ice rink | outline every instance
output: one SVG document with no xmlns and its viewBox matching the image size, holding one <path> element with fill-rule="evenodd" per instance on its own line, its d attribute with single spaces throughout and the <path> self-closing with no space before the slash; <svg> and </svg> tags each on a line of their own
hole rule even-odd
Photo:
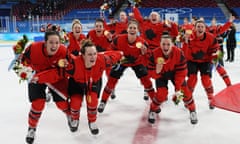
<svg viewBox="0 0 240 144">
<path fill-rule="evenodd" d="M 149 103 L 143 100 L 143 89 L 132 70 L 128 69 L 117 85 L 116 92 L 117 97 L 113 100 L 109 100 L 104 112 L 98 115 L 97 123 L 101 133 L 96 136 L 92 136 L 88 128 L 86 113 L 86 105 L 82 105 L 79 129 L 76 133 L 71 133 L 67 125 L 67 121 L 65 115 L 57 109 L 53 102 L 47 103 L 45 109 L 39 122 L 36 135 L 35 144 L 240 144 L 240 114 L 216 108 L 213 110 L 209 110 L 206 94 L 201 84 L 199 79 L 194 95 L 197 108 L 198 120 L 198 124 L 192 125 L 189 119 L 189 113 L 184 107 L 182 102 L 177 106 L 172 103 L 171 98 L 174 93 L 172 85 L 169 85 L 169 100 L 161 106 L 162 110 L 155 124 L 151 126 L 147 121 L 147 115 L 149 108 Z M 27 133 L 27 119 L 30 106 L 27 94 L 27 83 L 23 83 L 19 84 L 16 74 L 12 71 L 7 70 L 9 64 L 13 56 L 11 44 L 7 45 L 0 45 L 0 65 L 2 66 L 0 70 L 1 87 L 0 116 L 0 131 L 1 143 L 12 144 L 21 144 L 25 143 L 25 137 Z M 240 82 L 240 48 L 236 48 L 236 52 L 235 61 L 231 63 L 225 63 L 225 67 L 230 75 L 233 84 Z M 226 87 L 223 81 L 216 71 L 213 71 L 213 82 L 215 94 Z"/>
</svg>

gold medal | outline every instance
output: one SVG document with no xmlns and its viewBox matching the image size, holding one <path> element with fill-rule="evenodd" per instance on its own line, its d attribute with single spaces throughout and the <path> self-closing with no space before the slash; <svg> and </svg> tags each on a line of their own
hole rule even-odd
<svg viewBox="0 0 240 144">
<path fill-rule="evenodd" d="M 61 67 L 65 67 L 65 64 L 64 59 L 60 59 L 58 62 L 58 66 Z"/>
<path fill-rule="evenodd" d="M 136 45 L 137 48 L 141 48 L 142 47 L 142 43 L 141 42 L 137 42 Z"/>
<path fill-rule="evenodd" d="M 157 64 L 164 64 L 164 58 L 162 57 L 158 57 L 157 60 Z"/>
<path fill-rule="evenodd" d="M 186 34 L 191 35 L 192 34 L 192 30 L 188 30 L 190 29 L 186 30 Z"/>
<path fill-rule="evenodd" d="M 104 34 L 106 37 L 109 33 L 110 32 L 105 30 L 104 33 Z"/>
</svg>

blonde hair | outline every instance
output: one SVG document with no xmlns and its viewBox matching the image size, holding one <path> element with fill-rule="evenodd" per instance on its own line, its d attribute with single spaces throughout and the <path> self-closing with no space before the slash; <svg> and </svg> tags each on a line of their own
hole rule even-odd
<svg viewBox="0 0 240 144">
<path fill-rule="evenodd" d="M 156 15 L 157 17 L 157 21 L 160 21 L 160 14 L 158 12 L 154 11 L 152 11 L 149 16 L 150 18 L 152 15 Z"/>
<path fill-rule="evenodd" d="M 72 22 L 72 28 L 73 28 L 75 24 L 80 24 L 81 28 L 82 26 L 82 25 L 79 19 L 74 19 Z"/>
</svg>

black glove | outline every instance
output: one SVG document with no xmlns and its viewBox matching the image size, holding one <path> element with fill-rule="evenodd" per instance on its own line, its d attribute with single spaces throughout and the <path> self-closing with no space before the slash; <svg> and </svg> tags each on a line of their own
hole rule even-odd
<svg viewBox="0 0 240 144">
<path fill-rule="evenodd" d="M 117 63 L 112 66 L 112 70 L 117 71 L 121 68 L 121 64 L 119 63 Z"/>
<path fill-rule="evenodd" d="M 132 56 L 125 56 L 124 63 L 134 63 L 136 60 L 136 58 Z"/>
</svg>

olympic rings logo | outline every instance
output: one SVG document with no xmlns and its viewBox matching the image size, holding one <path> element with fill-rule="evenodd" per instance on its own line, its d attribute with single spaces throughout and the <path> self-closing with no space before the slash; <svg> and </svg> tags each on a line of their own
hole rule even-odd
<svg viewBox="0 0 240 144">
<path fill-rule="evenodd" d="M 26 23 L 22 22 L 18 22 L 20 23 L 17 23 L 18 27 L 24 28 L 25 26 L 26 28 Z"/>
</svg>

